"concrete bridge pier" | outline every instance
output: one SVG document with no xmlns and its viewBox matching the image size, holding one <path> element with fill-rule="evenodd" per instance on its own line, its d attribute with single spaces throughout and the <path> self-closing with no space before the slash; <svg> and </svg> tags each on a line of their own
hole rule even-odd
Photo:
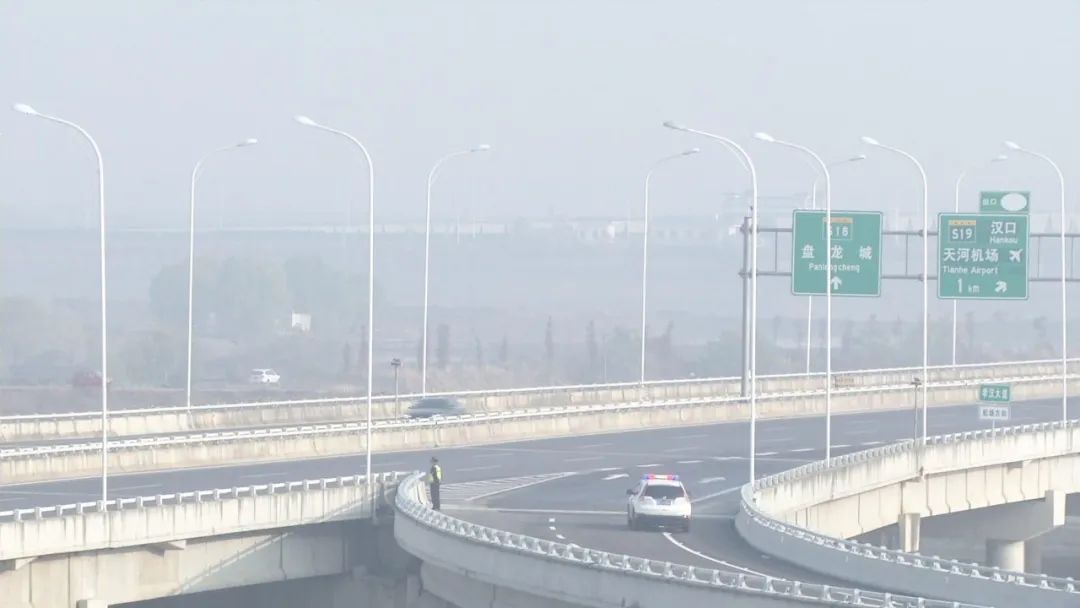
<svg viewBox="0 0 1080 608">
<path fill-rule="evenodd" d="M 986 560 L 988 565 L 1011 571 L 1037 573 L 1041 571 L 1042 561 L 1042 535 L 1065 523 L 1065 493 L 1058 490 L 1049 490 L 1041 500 L 1028 501 L 970 512 L 975 525 L 982 527 L 986 539 Z M 984 511 L 991 514 L 980 517 Z"/>
</svg>

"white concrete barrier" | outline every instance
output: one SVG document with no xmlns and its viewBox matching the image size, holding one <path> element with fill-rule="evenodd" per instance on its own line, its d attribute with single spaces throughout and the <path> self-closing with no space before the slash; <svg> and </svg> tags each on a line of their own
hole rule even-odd
<svg viewBox="0 0 1080 608">
<path fill-rule="evenodd" d="M 471 415 L 431 420 L 384 420 L 373 424 L 373 451 L 384 452 L 431 449 L 441 447 L 502 443 L 510 441 L 739 421 L 749 418 L 749 406 L 745 399 L 733 397 L 575 406 Z M 365 451 L 366 426 L 361 422 L 117 440 L 110 443 L 110 470 L 118 474 L 246 462 L 263 462 L 353 454 Z M 92 476 L 100 470 L 100 444 L 94 442 L 0 450 L 0 479 L 14 483 Z M 910 385 L 902 385 L 838 388 L 833 397 L 833 413 L 881 411 L 910 408 Z M 763 395 L 757 404 L 760 419 L 822 415 L 825 407 L 822 390 Z M 1015 399 L 1030 399 L 1058 395 L 1060 378 L 1045 376 L 994 377 L 995 382 L 1012 382 Z M 930 406 L 972 402 L 981 378 L 939 383 L 929 389 Z"/>
<path fill-rule="evenodd" d="M 615 606 L 698 606 L 735 605 L 747 608 L 791 607 L 800 605 L 911 608 L 970 608 L 968 604 L 939 601 L 825 585 L 810 584 L 776 578 L 695 567 L 606 552 L 549 541 L 472 524 L 429 509 L 420 475 L 402 481 L 396 500 L 395 536 L 402 548 L 439 569 L 440 577 L 427 589 L 446 600 L 460 604 L 474 588 L 476 581 L 491 586 L 485 590 L 485 602 L 498 601 L 500 589 L 523 594 L 541 601 L 513 605 L 544 606 L 543 600 L 561 605 L 611 608 Z M 458 576 L 448 580 L 444 573 Z"/>
<path fill-rule="evenodd" d="M 110 411 L 110 434 L 117 437 L 192 432 L 213 429 L 237 429 L 279 425 L 297 425 L 366 420 L 366 401 L 363 397 L 338 398 L 200 405 L 192 407 L 154 407 Z M 741 388 L 739 378 L 723 377 L 610 384 L 540 387 L 430 394 L 458 399 L 469 411 L 477 413 L 649 400 L 676 400 L 737 397 Z M 0 416 L 0 443 L 21 443 L 45 440 L 68 440 L 92 437 L 101 433 L 100 414 L 92 411 L 42 415 Z M 930 367 L 930 382 L 937 383 L 988 377 L 1004 372 L 1013 376 L 1032 376 L 1059 373 L 1061 361 L 1047 360 Z M 848 388 L 905 384 L 923 372 L 920 367 L 834 372 L 833 381 L 835 388 Z M 758 390 L 762 393 L 782 393 L 825 389 L 824 373 L 804 374 L 763 375 L 758 377 Z M 383 395 L 374 398 L 373 417 L 378 418 L 397 418 L 419 395 L 403 395 L 398 399 Z M 1074 364 L 1080 373 L 1079 358 Z"/>
<path fill-rule="evenodd" d="M 1080 491 L 1080 423 L 1053 423 L 956 434 L 931 438 L 926 445 L 909 441 L 806 465 L 765 478 L 743 488 L 741 509 L 735 527 L 747 542 L 765 553 L 807 569 L 869 587 L 905 592 L 915 590 L 926 595 L 976 603 L 1015 606 L 1063 607 L 1080 605 L 1080 586 L 1071 579 L 1016 572 L 879 547 L 846 539 L 898 523 L 904 515 L 928 517 L 1041 499 L 1050 491 L 1069 493 Z"/>
<path fill-rule="evenodd" d="M 202 537 L 232 534 L 334 521 L 372 517 L 372 498 L 379 504 L 387 504 L 401 476 L 397 473 L 385 473 L 374 476 L 374 486 L 369 486 L 362 475 L 218 489 L 81 503 L 0 512 L 0 563 L 18 566 L 20 561 L 56 554 L 171 543 Z"/>
</svg>

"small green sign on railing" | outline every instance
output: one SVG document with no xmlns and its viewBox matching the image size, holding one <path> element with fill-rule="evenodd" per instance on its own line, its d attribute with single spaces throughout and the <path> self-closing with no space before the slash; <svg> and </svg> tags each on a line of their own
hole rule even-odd
<svg viewBox="0 0 1080 608">
<path fill-rule="evenodd" d="M 1011 400 L 1011 389 L 1010 385 L 1004 384 L 984 384 L 979 386 L 979 401 L 989 403 L 1009 403 Z"/>
</svg>

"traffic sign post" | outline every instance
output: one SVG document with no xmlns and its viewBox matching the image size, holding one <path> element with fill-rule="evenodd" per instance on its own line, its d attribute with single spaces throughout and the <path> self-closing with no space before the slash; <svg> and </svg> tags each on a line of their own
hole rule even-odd
<svg viewBox="0 0 1080 608">
<path fill-rule="evenodd" d="M 1014 213 L 982 214 L 941 213 L 939 217 L 938 262 L 938 299 L 968 299 L 1011 300 L 1028 298 L 1028 255 L 1029 225 L 1028 216 Z"/>
<path fill-rule="evenodd" d="M 857 212 L 832 210 L 831 214 L 832 230 L 831 238 L 832 288 L 831 293 L 835 296 L 852 296 L 879 297 L 881 292 L 882 212 Z M 797 295 L 826 295 L 826 240 L 825 223 L 826 215 L 824 211 L 796 210 L 793 215 L 792 258 L 792 294 Z"/>
</svg>

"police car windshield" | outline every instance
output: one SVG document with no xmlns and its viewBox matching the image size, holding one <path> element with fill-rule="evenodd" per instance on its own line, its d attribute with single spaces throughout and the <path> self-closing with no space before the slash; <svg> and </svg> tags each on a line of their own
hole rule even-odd
<svg viewBox="0 0 1080 608">
<path fill-rule="evenodd" d="M 644 495 L 655 499 L 672 499 L 685 496 L 684 489 L 678 486 L 666 485 L 650 485 L 645 488 Z"/>
</svg>

